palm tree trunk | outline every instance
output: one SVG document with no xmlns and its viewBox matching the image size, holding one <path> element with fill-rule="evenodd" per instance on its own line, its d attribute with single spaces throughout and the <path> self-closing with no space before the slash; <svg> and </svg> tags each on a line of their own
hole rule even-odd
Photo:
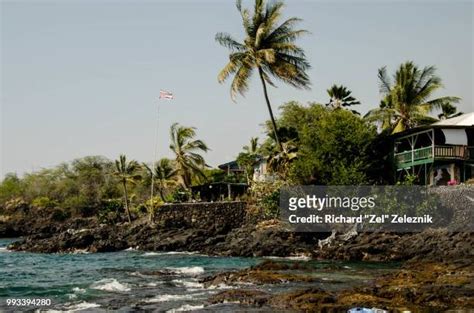
<svg viewBox="0 0 474 313">
<path fill-rule="evenodd" d="M 125 204 L 126 211 L 129 223 L 131 223 L 131 215 L 129 209 L 128 192 L 126 184 L 126 180 L 124 180 L 122 181 L 124 190 Z"/>
<path fill-rule="evenodd" d="M 263 70 L 259 67 L 258 69 L 260 78 L 262 83 L 263 87 L 264 94 L 267 106 L 270 116 L 276 141 L 281 151 L 284 151 L 283 147 L 279 139 L 277 131 L 277 127 L 273 113 L 268 95 L 266 84 L 263 74 Z"/>
<path fill-rule="evenodd" d="M 159 190 L 160 196 L 163 202 L 165 202 L 165 199 L 163 191 L 164 187 L 163 184 L 160 183 L 160 187 Z"/>
</svg>

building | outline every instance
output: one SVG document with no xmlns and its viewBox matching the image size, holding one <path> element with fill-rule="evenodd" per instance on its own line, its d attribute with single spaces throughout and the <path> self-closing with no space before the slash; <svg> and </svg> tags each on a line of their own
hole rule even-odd
<svg viewBox="0 0 474 313">
<path fill-rule="evenodd" d="M 243 196 L 244 196 L 248 188 L 247 184 L 239 181 L 246 179 L 244 178 L 245 171 L 240 167 L 236 161 L 232 161 L 219 165 L 218 168 L 223 171 L 221 177 L 216 177 L 218 181 L 192 186 L 191 190 L 195 198 L 198 197 L 203 201 L 209 202 L 229 200 L 237 200 Z"/>
<path fill-rule="evenodd" d="M 397 181 L 402 181 L 408 174 L 417 176 L 419 184 L 430 185 L 444 185 L 463 182 L 474 177 L 474 111 L 473 113 L 464 114 L 454 118 L 443 120 L 430 125 L 415 128 L 393 135 L 394 143 L 393 157 L 396 171 L 395 175 Z"/>
<path fill-rule="evenodd" d="M 275 180 L 276 176 L 268 171 L 268 166 L 267 161 L 264 157 L 260 156 L 258 156 L 258 158 L 254 166 L 253 181 L 260 182 L 271 182 Z"/>
</svg>

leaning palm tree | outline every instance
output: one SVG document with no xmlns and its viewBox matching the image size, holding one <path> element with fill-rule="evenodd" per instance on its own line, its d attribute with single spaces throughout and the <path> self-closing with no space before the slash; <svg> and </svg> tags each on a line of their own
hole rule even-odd
<svg viewBox="0 0 474 313">
<path fill-rule="evenodd" d="M 353 93 L 349 89 L 342 85 L 339 86 L 334 84 L 331 88 L 327 90 L 327 92 L 330 98 L 329 102 L 325 105 L 331 107 L 334 109 L 338 109 L 354 105 L 358 105 L 361 103 L 351 95 Z"/>
<path fill-rule="evenodd" d="M 115 171 L 113 174 L 118 177 L 122 184 L 124 192 L 125 207 L 129 223 L 131 221 L 131 217 L 129 207 L 129 201 L 127 183 L 134 183 L 141 177 L 138 173 L 140 166 L 138 162 L 134 160 L 127 161 L 125 155 L 120 155 L 119 159 L 115 161 Z"/>
<path fill-rule="evenodd" d="M 370 111 L 366 116 L 368 120 L 381 122 L 383 128 L 387 128 L 393 133 L 400 132 L 420 125 L 429 124 L 437 120 L 427 115 L 437 108 L 441 108 L 442 104 L 447 102 L 454 103 L 459 102 L 460 98 L 449 96 L 431 99 L 433 93 L 442 87 L 441 79 L 435 75 L 435 67 L 431 66 L 420 69 L 412 62 L 409 61 L 400 65 L 393 78 L 393 84 L 387 73 L 385 67 L 379 69 L 378 74 L 380 82 L 380 91 L 383 95 L 383 99 L 381 103 L 380 108 Z"/>
<path fill-rule="evenodd" d="M 279 20 L 282 14 L 283 2 L 278 1 L 265 4 L 265 0 L 255 0 L 255 5 L 252 13 L 247 9 L 242 8 L 241 0 L 237 0 L 236 5 L 243 21 L 245 37 L 244 42 L 239 42 L 227 33 L 217 33 L 215 38 L 218 43 L 231 50 L 229 61 L 218 75 L 218 81 L 222 84 L 229 76 L 234 75 L 231 85 L 231 97 L 234 101 L 238 92 L 243 96 L 248 89 L 250 78 L 254 70 L 258 72 L 263 88 L 264 95 L 271 120 L 276 142 L 282 151 L 284 147 L 279 140 L 276 124 L 268 94 L 267 85 L 275 86 L 271 78 L 275 78 L 297 88 L 309 89 L 310 81 L 306 72 L 310 67 L 303 50 L 295 44 L 295 40 L 308 32 L 304 30 L 294 30 L 295 25 L 302 20 L 294 17 L 279 24 Z"/>
<path fill-rule="evenodd" d="M 203 141 L 194 139 L 196 135 L 195 128 L 193 127 L 187 127 L 181 126 L 177 123 L 175 123 L 171 126 L 170 133 L 171 141 L 170 148 L 175 155 L 175 161 L 177 173 L 179 175 L 181 182 L 184 187 L 189 188 L 191 184 L 192 175 L 196 175 L 204 180 L 205 176 L 203 169 L 206 165 L 204 158 L 198 152 L 207 152 L 209 149 Z"/>
<path fill-rule="evenodd" d="M 441 104 L 441 112 L 438 116 L 439 119 L 442 120 L 452 118 L 459 116 L 463 114 L 463 112 L 457 112 L 457 107 L 448 102 L 444 102 L 446 103 Z"/>
<path fill-rule="evenodd" d="M 177 171 L 175 168 L 172 160 L 166 158 L 162 158 L 156 163 L 152 173 L 152 169 L 148 165 L 144 164 L 145 169 L 146 169 L 151 181 L 151 178 L 158 182 L 157 187 L 159 193 L 162 200 L 165 201 L 165 190 L 171 187 L 175 186 L 176 182 L 177 175 Z"/>
</svg>

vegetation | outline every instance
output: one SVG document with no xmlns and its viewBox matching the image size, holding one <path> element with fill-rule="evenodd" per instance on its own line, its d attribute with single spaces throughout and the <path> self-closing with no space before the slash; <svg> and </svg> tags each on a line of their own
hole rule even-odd
<svg viewBox="0 0 474 313">
<path fill-rule="evenodd" d="M 439 109 L 447 103 L 458 103 L 461 98 L 448 96 L 432 99 L 432 95 L 442 87 L 441 79 L 435 73 L 435 67 L 431 66 L 420 69 L 413 62 L 409 61 L 400 65 L 400 66 L 393 77 L 393 81 L 389 78 L 385 66 L 378 70 L 378 75 L 380 82 L 380 91 L 383 97 L 379 108 L 370 111 L 366 117 L 371 121 L 377 121 L 381 123 L 383 129 L 388 129 L 392 133 L 400 132 L 420 125 L 433 123 L 436 119 L 427 115 L 435 109 Z"/>
<path fill-rule="evenodd" d="M 245 37 L 243 42 L 239 42 L 228 33 L 218 33 L 215 40 L 223 46 L 230 49 L 229 61 L 217 76 L 220 83 L 224 82 L 229 76 L 234 75 L 231 85 L 231 96 L 234 101 L 237 93 L 243 94 L 247 91 L 250 78 L 254 70 L 257 71 L 262 84 L 263 90 L 273 129 L 275 141 L 281 150 L 285 150 L 278 137 L 277 127 L 268 94 L 267 85 L 275 86 L 272 77 L 282 81 L 297 88 L 309 88 L 310 81 L 306 72 L 310 67 L 303 50 L 295 44 L 296 39 L 303 35 L 309 33 L 305 30 L 295 30 L 294 28 L 301 20 L 295 17 L 286 20 L 279 24 L 282 13 L 283 5 L 281 1 L 270 2 L 266 4 L 264 0 L 256 0 L 253 12 L 243 8 L 241 0 L 237 0 L 236 5 L 243 22 Z"/>
<path fill-rule="evenodd" d="M 446 102 L 441 104 L 441 112 L 438 116 L 439 119 L 442 120 L 452 118 L 459 116 L 463 114 L 463 112 L 457 112 L 457 108 L 449 102 Z"/>
<path fill-rule="evenodd" d="M 294 101 L 282 104 L 279 117 L 275 117 L 269 98 L 267 86 L 274 86 L 275 79 L 297 88 L 309 88 L 310 82 L 307 72 L 310 67 L 303 49 L 294 42 L 308 31 L 295 28 L 301 19 L 293 17 L 281 22 L 283 2 L 277 1 L 267 3 L 263 0 L 255 0 L 253 11 L 242 7 L 241 0 L 237 0 L 236 5 L 243 22 L 244 38 L 240 42 L 227 33 L 216 33 L 215 40 L 230 50 L 229 61 L 217 76 L 221 84 L 233 75 L 230 88 L 231 98 L 235 101 L 237 94 L 245 95 L 253 72 L 257 72 L 261 82 L 270 120 L 265 123 L 266 137 L 261 142 L 253 137 L 237 156 L 237 162 L 246 175 L 228 173 L 219 169 L 209 169 L 203 156 L 209 149 L 203 140 L 196 139 L 196 129 L 174 123 L 170 130 L 170 149 L 174 155 L 173 159 L 164 158 L 150 166 L 129 160 L 123 154 L 114 162 L 100 156 L 90 156 L 19 177 L 15 174 L 7 174 L 0 185 L 0 208 L 4 213 L 26 212 L 32 208 L 48 213 L 56 220 L 63 220 L 75 215 L 86 216 L 96 215 L 101 222 L 112 223 L 123 221 L 121 211 L 126 213 L 127 220 L 131 223 L 133 215 L 149 211 L 151 217 L 155 207 L 165 202 L 182 202 L 192 200 L 191 186 L 204 183 L 223 182 L 246 182 L 250 188 L 250 200 L 262 209 L 267 218 L 275 217 L 278 213 L 279 187 L 290 184 L 347 185 L 382 184 L 390 181 L 386 176 L 393 162 L 390 158 L 391 147 L 386 144 L 388 135 L 437 121 L 431 114 L 440 109 L 439 120 L 459 116 L 455 104 L 461 99 L 449 96 L 433 98 L 443 85 L 433 66 L 421 68 L 409 61 L 401 64 L 391 79 L 383 66 L 378 72 L 382 97 L 379 108 L 371 110 L 364 119 L 351 107 L 361 104 L 346 86 L 335 84 L 328 89 L 329 100 L 325 105 L 314 102 L 304 105 Z M 269 172 L 268 180 L 253 181 L 255 167 L 264 162 Z M 411 176 L 404 184 L 417 183 Z M 378 135 L 376 126 L 381 126 L 383 131 Z M 156 190 L 160 197 L 151 197 Z"/>
<path fill-rule="evenodd" d="M 355 105 L 359 105 L 361 103 L 352 96 L 352 92 L 344 86 L 340 85 L 341 86 L 334 84 L 331 88 L 326 91 L 330 97 L 329 101 L 326 105 L 334 109 L 339 109 Z M 352 111 L 355 113 L 357 111 Z"/>
<path fill-rule="evenodd" d="M 141 178 L 140 174 L 138 174 L 140 167 L 139 163 L 135 160 L 127 161 L 125 155 L 120 155 L 119 159 L 115 161 L 116 171 L 115 169 L 114 175 L 116 175 L 120 181 L 123 187 L 124 198 L 126 213 L 127 213 L 128 221 L 131 222 L 131 217 L 130 213 L 129 204 L 128 190 L 127 185 L 130 183 L 135 184 L 137 180 Z"/>
<path fill-rule="evenodd" d="M 165 192 L 170 189 L 176 186 L 177 182 L 177 171 L 174 164 L 172 160 L 165 158 L 161 158 L 155 165 L 153 171 L 148 165 L 144 164 L 144 166 L 147 170 L 147 174 L 150 180 L 150 186 L 151 184 L 151 178 L 158 182 L 156 188 L 157 188 L 162 201 L 166 201 Z"/>
<path fill-rule="evenodd" d="M 181 184 L 187 189 L 191 186 L 192 177 L 195 176 L 205 179 L 203 169 L 206 165 L 204 158 L 198 152 L 207 152 L 209 149 L 205 143 L 201 140 L 193 139 L 196 135 L 195 128 L 191 127 L 184 127 L 176 123 L 171 126 L 170 137 L 171 135 L 171 141 L 170 148 L 175 155 L 175 160 L 176 170 L 179 176 Z"/>
</svg>

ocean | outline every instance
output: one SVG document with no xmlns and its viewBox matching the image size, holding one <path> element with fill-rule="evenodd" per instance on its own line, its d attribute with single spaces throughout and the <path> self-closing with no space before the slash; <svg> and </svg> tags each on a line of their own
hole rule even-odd
<svg viewBox="0 0 474 313">
<path fill-rule="evenodd" d="M 215 257 L 189 252 L 146 252 L 129 249 L 124 251 L 107 253 L 43 254 L 7 251 L 6 247 L 13 239 L 0 239 L 0 311 L 26 310 L 46 312 L 67 311 L 91 311 L 104 312 L 108 310 L 132 311 L 141 310 L 164 312 L 198 311 L 207 312 L 233 312 L 245 308 L 237 303 L 211 304 L 206 300 L 212 295 L 235 286 L 220 285 L 206 288 L 198 281 L 203 277 L 225 271 L 236 270 L 256 265 L 266 258 Z M 327 289 L 347 288 L 353 285 L 367 284 L 372 278 L 397 267 L 393 264 L 373 264 L 308 261 L 314 264 L 314 271 L 307 274 L 318 276 L 328 283 L 321 283 L 319 287 Z M 52 305 L 40 307 L 13 307 L 7 305 L 7 299 L 49 299 Z M 286 291 L 290 288 L 302 287 L 301 284 L 281 284 L 283 285 L 255 286 L 250 287 L 273 293 Z M 255 308 L 255 313 L 263 310 Z M 250 288 L 246 285 L 240 288 Z M 253 311 L 246 308 L 246 312 Z M 288 262 L 292 260 L 282 259 Z"/>
</svg>

